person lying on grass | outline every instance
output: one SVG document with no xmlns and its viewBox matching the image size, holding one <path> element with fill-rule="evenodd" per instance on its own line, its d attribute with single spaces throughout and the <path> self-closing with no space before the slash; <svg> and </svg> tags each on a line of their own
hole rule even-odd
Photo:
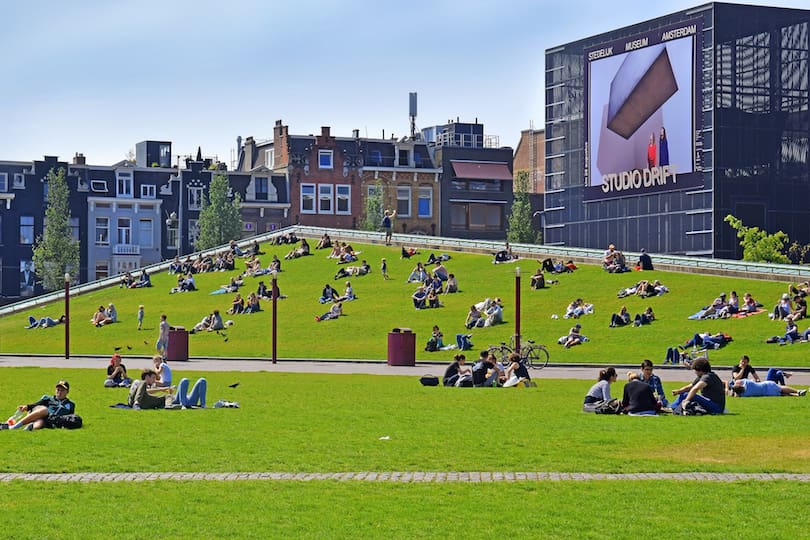
<svg viewBox="0 0 810 540">
<path fill-rule="evenodd" d="M 342 302 L 338 302 L 334 303 L 328 312 L 320 316 L 315 316 L 315 321 L 318 322 L 326 320 L 335 319 L 339 318 L 342 314 Z"/>
<path fill-rule="evenodd" d="M 799 390 L 792 387 L 784 385 L 780 385 L 773 381 L 756 382 L 748 379 L 742 379 L 734 382 L 731 388 L 732 396 L 743 397 L 767 397 L 790 396 L 802 397 L 807 393 L 807 389 Z"/>
<path fill-rule="evenodd" d="M 15 429 L 36 430 L 44 428 L 55 428 L 58 424 L 57 417 L 75 414 L 76 405 L 67 396 L 70 389 L 69 383 L 63 379 L 56 383 L 55 392 L 53 396 L 44 395 L 36 402 L 29 404 L 24 404 L 17 407 L 18 411 L 27 413 L 23 418 L 12 426 L 5 424 L 0 424 L 0 429 Z"/>
<path fill-rule="evenodd" d="M 61 315 L 58 319 L 54 319 L 50 317 L 44 317 L 37 320 L 35 317 L 31 316 L 28 317 L 29 325 L 25 329 L 40 328 L 47 328 L 55 326 L 59 324 L 63 324 L 66 319 L 65 315 Z"/>
</svg>

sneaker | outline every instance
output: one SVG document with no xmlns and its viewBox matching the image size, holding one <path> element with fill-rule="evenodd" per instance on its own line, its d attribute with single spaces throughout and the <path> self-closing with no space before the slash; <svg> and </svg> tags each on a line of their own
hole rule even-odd
<svg viewBox="0 0 810 540">
<path fill-rule="evenodd" d="M 315 321 L 318 322 L 321 320 L 320 316 L 315 316 Z"/>
<path fill-rule="evenodd" d="M 801 389 L 803 390 L 799 390 L 797 393 L 798 396 L 801 397 L 805 396 L 807 393 L 807 389 Z"/>
<path fill-rule="evenodd" d="M 0 423 L 0 430 L 7 430 L 9 429 L 9 425 L 6 423 Z"/>
<path fill-rule="evenodd" d="M 34 427 L 34 424 L 33 423 L 26 425 L 23 429 L 26 431 L 33 431 Z"/>
</svg>

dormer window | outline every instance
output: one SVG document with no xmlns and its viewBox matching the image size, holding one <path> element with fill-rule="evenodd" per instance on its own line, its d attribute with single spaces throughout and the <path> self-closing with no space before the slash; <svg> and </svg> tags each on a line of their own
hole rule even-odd
<svg viewBox="0 0 810 540">
<path fill-rule="evenodd" d="M 272 169 L 274 168 L 274 148 L 270 148 L 265 151 L 265 154 L 266 160 L 265 164 L 267 168 Z"/>
<path fill-rule="evenodd" d="M 146 199 L 156 199 L 156 185 L 151 185 L 145 184 L 140 186 L 141 198 Z"/>
<path fill-rule="evenodd" d="M 319 150 L 318 155 L 318 163 L 320 169 L 333 169 L 333 150 Z"/>
<path fill-rule="evenodd" d="M 106 181 L 102 180 L 91 180 L 91 191 L 99 193 L 108 193 L 107 185 Z"/>
<path fill-rule="evenodd" d="M 116 172 L 117 197 L 133 197 L 133 180 L 132 173 L 128 171 L 124 172 Z"/>
</svg>

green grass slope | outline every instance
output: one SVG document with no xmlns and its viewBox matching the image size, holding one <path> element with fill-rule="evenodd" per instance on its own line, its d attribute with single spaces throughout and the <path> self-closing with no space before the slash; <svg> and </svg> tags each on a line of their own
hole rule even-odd
<svg viewBox="0 0 810 540">
<path fill-rule="evenodd" d="M 503 298 L 505 324 L 471 331 L 476 349 L 508 340 L 515 330 L 515 268 L 521 267 L 521 335 L 549 346 L 552 362 L 635 363 L 645 357 L 661 363 L 666 348 L 705 330 L 731 333 L 735 342 L 711 355 L 713 363 L 731 364 L 742 354 L 749 354 L 757 365 L 810 366 L 810 344 L 780 347 L 763 343 L 767 337 L 783 333 L 783 325 L 762 314 L 742 319 L 691 321 L 687 317 L 712 301 L 721 291 L 750 292 L 769 309 L 787 288 L 785 283 L 666 272 L 607 274 L 598 267 L 584 265 L 574 273 L 555 276 L 561 282 L 539 291 L 529 289 L 529 279 L 539 261 L 528 259 L 512 264 L 493 265 L 488 256 L 452 252 L 446 268 L 458 277 L 461 293 L 442 296 L 443 308 L 415 311 L 410 300 L 415 285 L 404 283 L 416 260 L 427 260 L 428 250 L 407 261 L 399 259 L 399 248 L 376 245 L 355 245 L 372 266 L 371 275 L 351 279 L 359 299 L 344 304 L 345 317 L 317 323 L 313 319 L 328 309 L 316 301 L 326 281 L 342 292 L 344 279 L 332 279 L 339 266 L 321 250 L 308 257 L 283 262 L 279 288 L 288 298 L 278 302 L 278 353 L 281 358 L 320 358 L 385 359 L 387 352 L 387 333 L 396 327 L 411 327 L 417 334 L 417 360 L 448 361 L 453 351 L 429 353 L 422 350 L 434 324 L 439 324 L 447 342 L 454 342 L 456 333 L 467 332 L 462 324 L 470 305 L 487 297 Z M 235 324 L 227 330 L 227 340 L 216 334 L 190 335 L 191 356 L 248 357 L 269 357 L 271 353 L 271 304 L 265 301 L 260 314 L 226 316 L 233 295 L 208 294 L 244 269 L 240 260 L 235 272 L 196 275 L 199 292 L 169 295 L 176 278 L 166 273 L 154 276 L 152 289 L 124 290 L 115 286 L 71 299 L 71 354 L 110 354 L 116 346 L 129 355 L 152 355 L 160 313 L 166 313 L 171 324 L 190 328 L 215 307 Z M 63 311 L 62 301 L 0 319 L 0 353 L 63 353 L 63 328 L 25 330 L 28 315 L 58 317 Z M 562 318 L 567 304 L 578 296 L 595 305 L 595 313 L 579 320 L 591 342 L 566 350 L 555 344 L 557 338 L 567 332 L 573 322 Z M 608 328 L 610 316 L 624 304 L 633 315 L 652 305 L 659 320 L 642 328 Z M 672 290 L 662 297 L 617 299 L 616 292 L 642 279 L 659 279 Z M 98 305 L 112 302 L 117 306 L 120 323 L 100 328 L 91 327 L 89 320 Z M 258 278 L 247 278 L 241 294 L 255 290 L 260 278 L 269 285 L 269 275 Z M 137 305 L 145 304 L 146 317 L 143 331 L 136 331 Z M 286 248 L 263 245 L 265 266 L 273 253 L 283 256 Z M 390 280 L 383 280 L 378 268 L 382 257 L 388 258 Z"/>
</svg>

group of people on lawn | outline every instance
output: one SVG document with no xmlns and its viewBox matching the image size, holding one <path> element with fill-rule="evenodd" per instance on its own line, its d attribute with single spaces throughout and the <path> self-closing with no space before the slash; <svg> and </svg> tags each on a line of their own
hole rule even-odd
<svg viewBox="0 0 810 540">
<path fill-rule="evenodd" d="M 443 386 L 470 387 L 513 387 L 531 381 L 528 369 L 518 353 L 511 353 L 507 359 L 508 366 L 504 366 L 498 359 L 496 355 L 486 350 L 482 350 L 478 359 L 471 368 L 466 365 L 466 354 L 460 353 L 455 355 L 452 363 L 447 367 L 442 380 Z"/>
</svg>

